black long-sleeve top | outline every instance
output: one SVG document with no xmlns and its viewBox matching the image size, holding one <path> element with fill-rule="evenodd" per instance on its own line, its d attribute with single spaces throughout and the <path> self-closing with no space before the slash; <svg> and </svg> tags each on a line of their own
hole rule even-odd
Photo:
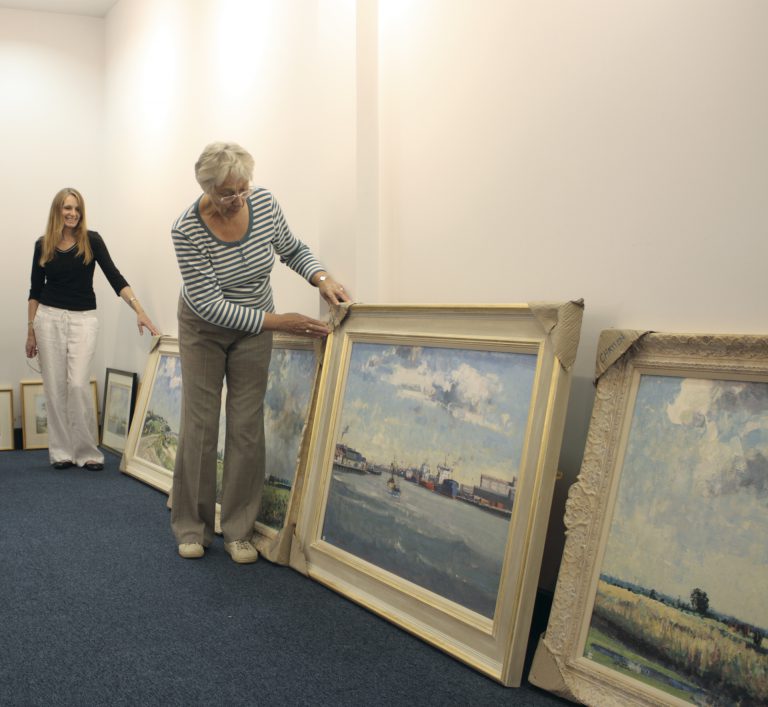
<svg viewBox="0 0 768 707">
<path fill-rule="evenodd" d="M 103 239 L 96 231 L 87 232 L 94 258 L 87 266 L 78 254 L 76 245 L 66 251 L 55 251 L 54 258 L 43 266 L 39 264 L 41 255 L 42 239 L 36 241 L 32 266 L 29 298 L 48 306 L 75 311 L 84 311 L 96 308 L 96 298 L 93 288 L 94 266 L 97 262 L 116 294 L 129 285 L 113 263 Z"/>
</svg>

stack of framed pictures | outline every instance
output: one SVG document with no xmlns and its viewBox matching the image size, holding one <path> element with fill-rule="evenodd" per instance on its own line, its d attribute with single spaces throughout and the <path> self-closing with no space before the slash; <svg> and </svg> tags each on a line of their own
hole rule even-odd
<svg viewBox="0 0 768 707">
<path fill-rule="evenodd" d="M 269 372 L 269 382 L 264 401 L 267 463 L 261 510 L 256 528 L 258 549 L 266 558 L 287 564 L 292 528 L 295 523 L 296 503 L 303 478 L 303 465 L 300 460 L 312 406 L 320 357 L 320 344 L 307 339 L 275 334 Z M 141 389 L 121 464 L 121 470 L 166 493 L 170 493 L 180 429 L 181 411 L 181 368 L 178 339 L 163 336 L 150 354 L 145 370 Z M 217 471 L 217 499 L 220 492 L 225 450 L 226 385 L 221 400 Z"/>
<path fill-rule="evenodd" d="M 331 314 L 336 326 L 324 343 L 276 335 L 265 402 L 267 457 L 264 501 L 256 530 L 260 552 L 315 579 L 505 685 L 519 685 L 541 561 L 583 308 L 581 301 L 532 305 L 446 306 L 346 306 Z M 120 469 L 167 493 L 171 486 L 180 422 L 181 372 L 177 340 L 163 336 L 149 357 Z M 219 474 L 225 452 L 220 441 Z M 222 395 L 222 430 L 226 406 Z"/>
<path fill-rule="evenodd" d="M 589 705 L 768 705 L 768 542 L 768 336 L 687 335 L 606 331 L 600 340 L 596 399 L 579 479 L 570 489 L 565 518 L 567 537 L 548 627 L 538 646 L 529 680 L 540 687 Z"/>
</svg>

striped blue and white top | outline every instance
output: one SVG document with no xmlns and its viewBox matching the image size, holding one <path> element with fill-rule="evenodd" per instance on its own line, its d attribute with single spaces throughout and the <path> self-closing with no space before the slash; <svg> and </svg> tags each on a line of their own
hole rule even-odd
<svg viewBox="0 0 768 707">
<path fill-rule="evenodd" d="M 246 202 L 249 212 L 249 225 L 245 236 L 238 242 L 226 242 L 218 239 L 205 224 L 199 213 L 200 198 L 183 212 L 173 225 L 172 238 L 183 282 L 182 296 L 191 309 L 204 320 L 220 326 L 256 333 L 261 332 L 265 313 L 275 312 L 270 281 L 270 274 L 277 254 L 282 262 L 307 280 L 324 268 L 304 244 L 293 235 L 273 194 L 264 188 L 256 187 Z"/>
</svg>

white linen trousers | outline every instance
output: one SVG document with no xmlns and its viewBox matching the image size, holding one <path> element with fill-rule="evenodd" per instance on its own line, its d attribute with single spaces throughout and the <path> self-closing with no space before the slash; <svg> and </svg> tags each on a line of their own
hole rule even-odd
<svg viewBox="0 0 768 707">
<path fill-rule="evenodd" d="M 97 428 L 90 379 L 90 369 L 95 350 L 99 325 L 95 310 L 72 311 L 39 304 L 33 324 L 35 334 L 46 402 L 47 414 L 49 458 L 51 462 L 70 461 L 81 467 L 87 462 L 104 462 L 104 456 L 98 448 L 94 432 Z"/>
</svg>

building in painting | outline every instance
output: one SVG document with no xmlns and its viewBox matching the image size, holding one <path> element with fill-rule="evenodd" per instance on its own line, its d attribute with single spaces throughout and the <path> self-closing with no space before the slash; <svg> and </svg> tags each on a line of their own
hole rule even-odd
<svg viewBox="0 0 768 707">
<path fill-rule="evenodd" d="M 487 475 L 481 475 L 480 484 L 475 486 L 473 494 L 476 500 L 479 505 L 487 505 L 500 510 L 511 511 L 514 502 L 515 492 L 516 478 L 513 477 L 512 481 L 503 480 Z"/>
</svg>

